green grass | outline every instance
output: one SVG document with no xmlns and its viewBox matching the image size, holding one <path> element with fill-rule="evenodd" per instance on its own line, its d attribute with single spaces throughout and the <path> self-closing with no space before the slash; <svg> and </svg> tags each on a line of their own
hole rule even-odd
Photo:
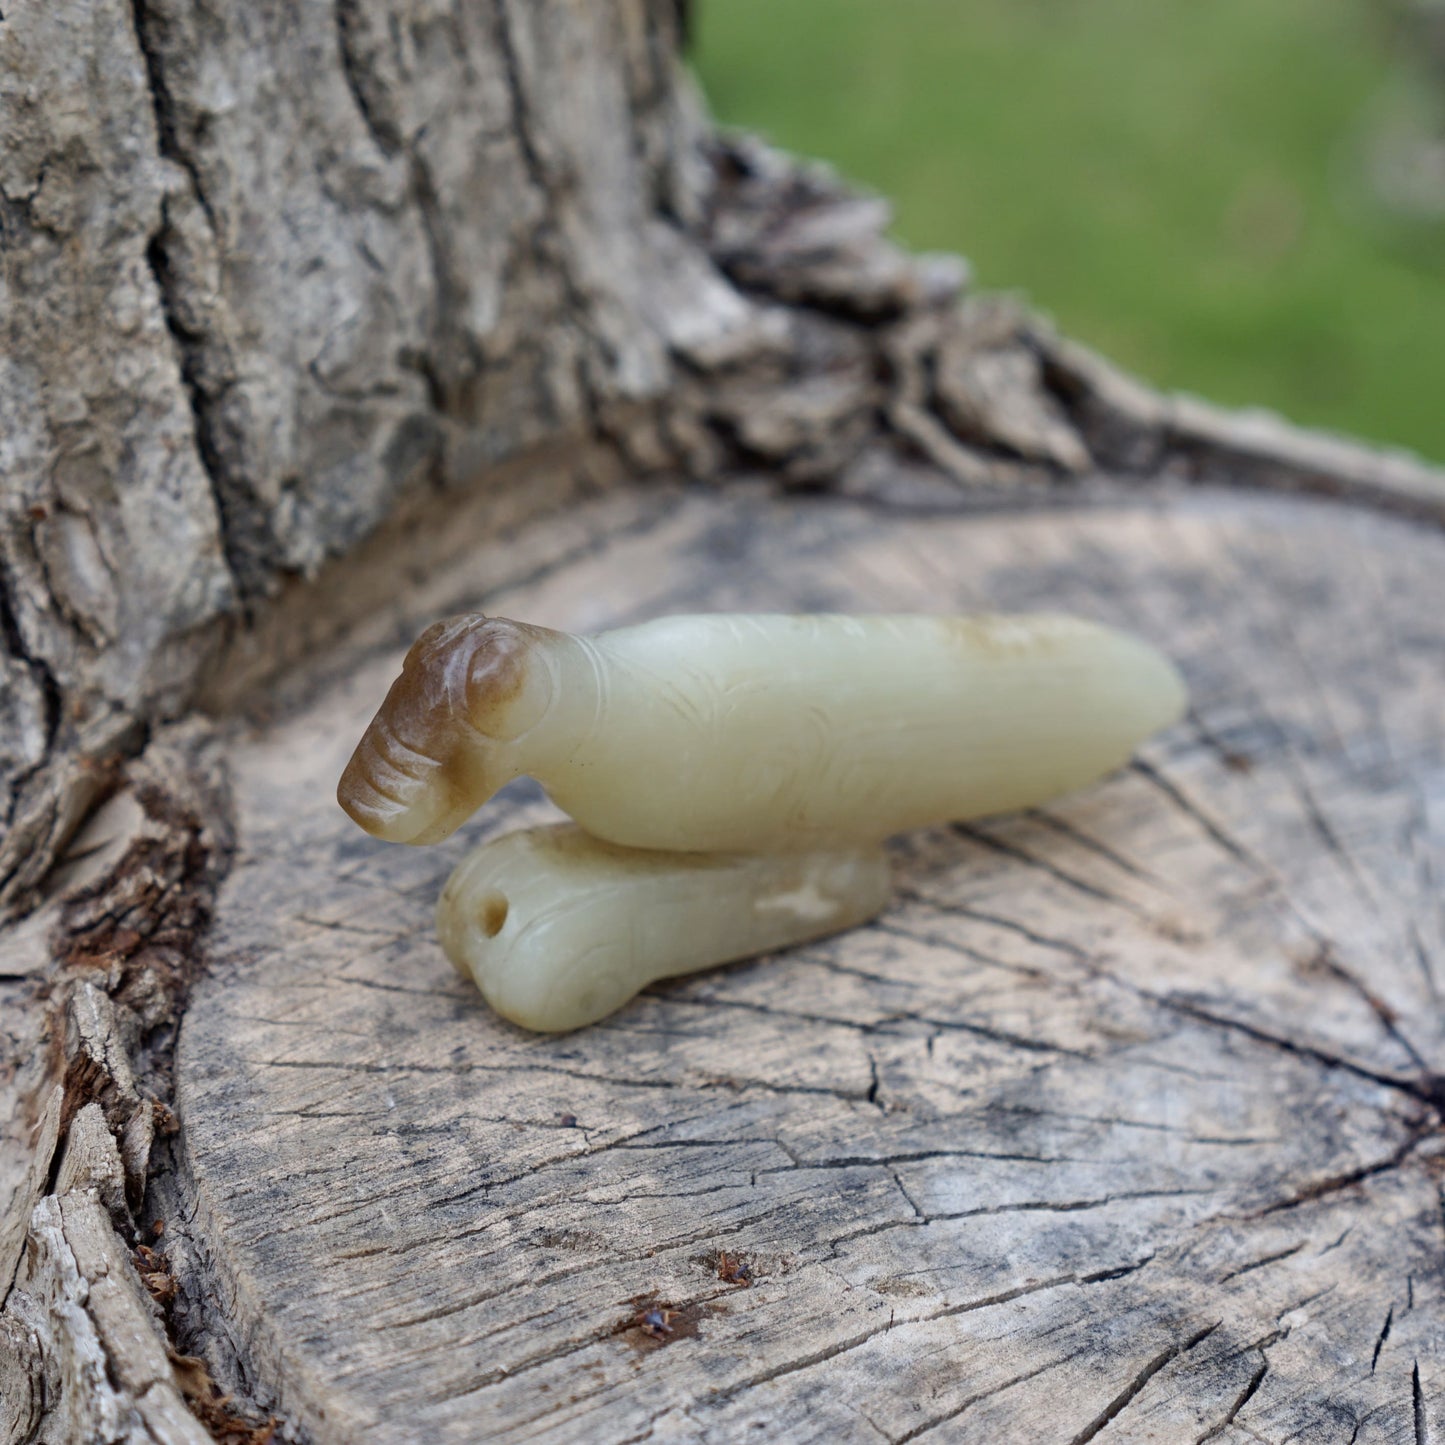
<svg viewBox="0 0 1445 1445">
<path fill-rule="evenodd" d="M 1379 0 L 699 0 L 696 64 L 715 113 L 799 153 L 821 157 L 896 202 L 898 235 L 912 247 L 962 251 L 985 287 L 1023 291 L 1066 330 L 1154 382 L 1231 404 L 1266 404 L 1301 422 L 1404 445 L 1445 461 L 1445 245 L 1438 236 L 1401 238 L 1370 213 L 1357 159 L 1363 123 L 1389 75 Z"/>
</svg>

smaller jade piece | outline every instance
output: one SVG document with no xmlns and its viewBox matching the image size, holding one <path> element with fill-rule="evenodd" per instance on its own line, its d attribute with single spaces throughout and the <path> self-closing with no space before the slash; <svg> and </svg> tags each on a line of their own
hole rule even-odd
<svg viewBox="0 0 1445 1445">
<path fill-rule="evenodd" d="M 511 832 L 476 847 L 456 869 L 442 891 L 435 914 L 442 946 L 461 976 L 472 979 L 495 1012 L 525 1028 L 549 1033 L 581 1027 L 614 1012 L 650 983 L 814 939 L 870 920 L 885 906 L 891 889 L 887 858 L 879 845 L 847 847 L 835 851 L 740 855 L 684 854 L 628 849 L 597 840 L 571 824 Z"/>
</svg>

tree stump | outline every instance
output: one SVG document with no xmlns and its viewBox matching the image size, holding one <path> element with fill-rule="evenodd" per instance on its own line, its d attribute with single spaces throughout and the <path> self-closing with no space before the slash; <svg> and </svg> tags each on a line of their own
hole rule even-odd
<svg viewBox="0 0 1445 1445">
<path fill-rule="evenodd" d="M 231 751 L 239 849 L 209 936 L 210 970 L 187 1012 L 176 1061 L 177 1165 L 166 1184 L 193 1247 L 205 1249 L 230 1337 L 291 1422 L 313 1440 L 1414 1441 L 1445 1440 L 1445 1014 L 1445 755 L 1445 536 L 1358 508 L 1215 489 L 1085 488 L 1042 507 L 914 506 L 895 497 L 798 496 L 738 481 L 709 489 L 623 489 L 501 539 L 489 553 L 401 598 L 388 621 L 331 654 Z M 564 1037 L 534 1037 L 501 1022 L 450 969 L 435 940 L 431 913 L 444 876 L 475 840 L 552 814 L 538 789 L 517 784 L 446 845 L 412 851 L 373 843 L 335 807 L 333 782 L 393 673 L 417 617 L 463 607 L 584 631 L 682 610 L 1069 610 L 1138 630 L 1180 661 L 1193 692 L 1189 717 L 1101 786 L 1032 813 L 897 839 L 895 902 L 874 925 L 782 955 L 656 986 L 605 1023 Z"/>
<path fill-rule="evenodd" d="M 887 205 L 745 137 L 718 135 L 686 76 L 683 0 L 347 0 L 219 6 L 194 0 L 18 0 L 0 17 L 0 438 L 0 1439 L 24 1445 L 638 1439 L 1445 1440 L 1441 1033 L 1445 476 L 1418 462 L 1149 392 L 1005 299 L 969 293 L 960 261 L 907 255 L 887 239 Z M 548 814 L 541 794 L 518 787 L 445 847 L 387 850 L 353 829 L 331 799 L 336 774 L 415 632 L 464 605 L 584 630 L 682 609 L 1068 609 L 1129 625 L 1179 658 L 1194 689 L 1190 719 L 1097 789 L 1032 814 L 897 840 L 895 904 L 873 926 L 809 948 L 656 988 L 598 1027 L 547 1040 L 502 1025 L 448 969 L 432 936 L 435 893 L 469 841 Z"/>
</svg>

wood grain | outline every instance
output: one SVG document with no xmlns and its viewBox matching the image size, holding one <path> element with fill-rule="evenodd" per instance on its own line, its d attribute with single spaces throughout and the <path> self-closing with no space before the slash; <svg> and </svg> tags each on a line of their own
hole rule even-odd
<svg viewBox="0 0 1445 1445">
<path fill-rule="evenodd" d="M 489 575 L 431 579 L 431 599 L 581 631 L 687 609 L 1068 609 L 1138 630 L 1181 661 L 1194 694 L 1190 717 L 1103 785 L 1036 813 L 899 839 L 896 902 L 876 924 L 825 943 L 655 988 L 603 1025 L 555 1039 L 505 1026 L 455 977 L 435 941 L 430 912 L 448 869 L 477 838 L 553 814 L 534 788 L 518 784 L 445 846 L 414 851 L 375 844 L 348 823 L 331 798 L 336 776 L 397 665 L 406 635 L 332 654 L 302 704 L 237 744 L 233 759 L 239 850 L 210 935 L 211 972 L 187 1012 L 177 1060 L 180 1189 L 238 1340 L 289 1416 L 317 1440 L 1347 1440 L 1445 1439 L 1445 1138 L 1442 1133 L 1445 810 L 1445 537 L 1341 506 L 1204 491 L 1147 500 L 1111 492 L 1031 515 L 923 511 L 735 486 L 599 502 L 572 515 L 593 545 L 526 576 L 527 537 Z"/>
</svg>

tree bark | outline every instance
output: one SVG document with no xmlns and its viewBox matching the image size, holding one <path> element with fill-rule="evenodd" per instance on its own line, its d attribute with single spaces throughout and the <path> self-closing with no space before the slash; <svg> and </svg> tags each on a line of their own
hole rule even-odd
<svg viewBox="0 0 1445 1445">
<path fill-rule="evenodd" d="M 29 4 L 0 23 L 0 228 L 5 250 L 0 646 L 0 877 L 15 918 L 0 955 L 11 1120 L 0 1156 L 0 1419 L 15 1440 L 476 1438 L 745 1438 L 759 1422 L 790 1438 L 1431 1439 L 1445 1429 L 1441 1209 L 1440 630 L 1445 479 L 1420 463 L 1151 393 L 1004 300 L 967 294 L 960 264 L 894 249 L 883 205 L 706 121 L 677 57 L 682 8 L 668 0 L 202 6 L 191 0 Z M 1191 720 L 1104 787 L 1036 815 L 901 842 L 898 904 L 876 925 L 829 944 L 653 990 L 613 1022 L 562 1040 L 532 1040 L 494 1021 L 440 961 L 429 910 L 459 848 L 389 851 L 357 835 L 330 800 L 336 773 L 413 631 L 460 605 L 587 629 L 677 609 L 1064 607 L 1129 624 L 1181 658 L 1195 693 Z M 541 813 L 523 790 L 468 835 Z"/>
</svg>

